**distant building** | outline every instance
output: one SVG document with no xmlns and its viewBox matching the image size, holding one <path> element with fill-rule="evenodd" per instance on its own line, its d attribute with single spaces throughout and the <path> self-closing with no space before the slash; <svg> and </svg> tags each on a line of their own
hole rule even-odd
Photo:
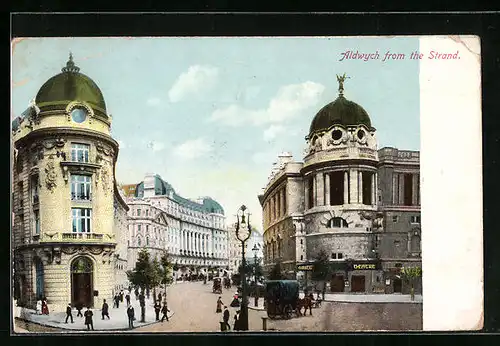
<svg viewBox="0 0 500 346">
<path fill-rule="evenodd" d="M 419 152 L 377 147 L 376 131 L 367 112 L 359 105 L 343 97 L 343 80 L 338 98 L 321 109 L 313 119 L 306 140 L 307 146 L 303 162 L 294 161 L 290 153 L 282 153 L 274 165 L 267 185 L 259 197 L 263 212 L 264 244 L 264 264 L 268 271 L 279 260 L 284 271 L 289 277 L 298 279 L 304 284 L 310 284 L 311 276 L 300 264 L 312 264 L 321 250 L 330 258 L 331 275 L 328 279 L 331 292 L 377 292 L 382 293 L 409 292 L 409 285 L 401 279 L 400 267 L 415 266 L 421 267 L 420 224 Z M 417 292 L 421 290 L 421 278 L 416 287 Z"/>
<path fill-rule="evenodd" d="M 129 217 L 130 226 L 129 235 L 129 266 L 135 265 L 134 259 L 138 250 L 143 247 L 167 250 L 176 268 L 176 276 L 216 269 L 221 270 L 227 270 L 229 265 L 228 260 L 228 233 L 226 229 L 224 211 L 220 204 L 208 196 L 194 200 L 184 198 L 177 194 L 171 185 L 166 182 L 157 174 L 147 174 L 143 181 L 136 185 L 135 195 L 127 199 L 130 206 Z M 155 235 L 155 229 L 159 232 Z M 155 242 L 158 238 L 161 242 Z"/>
<path fill-rule="evenodd" d="M 47 80 L 41 87 L 28 109 L 12 125 L 12 136 L 14 152 L 12 192 L 14 219 L 12 233 L 12 244 L 14 256 L 14 296 L 20 304 L 34 308 L 38 298 L 46 297 L 52 311 L 64 311 L 69 301 L 73 304 L 80 303 L 92 307 L 100 307 L 103 299 L 110 298 L 116 282 L 123 282 L 124 250 L 120 232 L 127 227 L 124 215 L 127 207 L 118 191 L 114 175 L 118 151 L 118 143 L 112 138 L 110 130 L 112 118 L 106 109 L 106 104 L 101 91 L 93 80 L 81 73 L 70 55 L 69 61 L 60 73 Z"/>
<path fill-rule="evenodd" d="M 229 237 L 229 268 L 232 273 L 238 273 L 238 269 L 242 263 L 242 259 L 241 242 L 236 237 L 234 226 L 232 226 L 228 229 Z M 254 256 L 255 254 L 253 250 L 254 246 L 257 246 L 257 253 L 256 253 L 258 262 L 262 265 L 263 253 L 262 251 L 263 247 L 263 237 L 261 233 L 254 228 L 250 237 L 245 243 L 245 258 L 248 263 L 253 264 L 255 259 Z"/>
</svg>

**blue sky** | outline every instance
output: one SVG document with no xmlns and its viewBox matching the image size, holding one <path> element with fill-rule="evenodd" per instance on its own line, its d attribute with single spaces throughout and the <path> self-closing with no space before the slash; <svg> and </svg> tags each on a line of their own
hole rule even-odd
<svg viewBox="0 0 500 346">
<path fill-rule="evenodd" d="M 246 204 L 252 212 L 257 228 L 261 229 L 261 210 L 257 196 L 266 183 L 274 160 L 281 151 L 290 151 L 296 160 L 301 160 L 310 123 L 319 109 L 336 98 L 338 86 L 336 74 L 346 73 L 350 78 L 345 83 L 345 97 L 363 106 L 370 116 L 377 133 L 380 147 L 391 146 L 402 149 L 419 150 L 419 66 L 416 60 L 381 61 L 386 51 L 409 54 L 419 48 L 418 37 L 380 38 L 361 38 L 306 37 L 300 38 L 61 38 L 25 39 L 13 45 L 12 62 L 12 118 L 24 111 L 43 83 L 58 72 L 65 65 L 70 50 L 78 67 L 98 84 L 105 98 L 108 111 L 113 117 L 112 134 L 121 144 L 117 167 L 117 180 L 122 183 L 138 183 L 147 171 L 158 173 L 184 197 L 212 196 L 224 206 L 229 222 L 234 222 L 234 216 L 240 204 Z M 380 52 L 381 60 L 339 60 L 346 50 L 368 53 Z"/>
</svg>

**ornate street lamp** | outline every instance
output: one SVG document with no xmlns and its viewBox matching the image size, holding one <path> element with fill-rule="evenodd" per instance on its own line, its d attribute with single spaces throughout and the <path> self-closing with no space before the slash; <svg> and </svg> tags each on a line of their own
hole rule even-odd
<svg viewBox="0 0 500 346">
<path fill-rule="evenodd" d="M 257 283 L 256 271 L 257 261 L 257 253 L 259 249 L 257 246 L 257 244 L 254 244 L 254 248 L 253 246 L 252 250 L 254 253 L 254 282 Z"/>
<path fill-rule="evenodd" d="M 249 219 L 250 215 L 245 205 L 243 205 L 238 209 L 237 216 L 237 221 L 235 225 L 235 231 L 237 239 L 241 242 L 242 246 L 242 269 L 241 273 L 242 291 L 242 299 L 240 315 L 240 328 L 245 331 L 248 330 L 248 307 L 247 294 L 246 283 L 245 270 L 246 266 L 245 253 L 245 242 L 250 238 L 251 232 L 251 227 Z"/>
</svg>

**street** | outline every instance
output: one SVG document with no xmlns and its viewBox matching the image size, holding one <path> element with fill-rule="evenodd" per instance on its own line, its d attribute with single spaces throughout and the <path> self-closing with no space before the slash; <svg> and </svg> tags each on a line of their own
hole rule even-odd
<svg viewBox="0 0 500 346">
<path fill-rule="evenodd" d="M 379 330 L 422 330 L 422 304 L 374 303 L 359 303 L 323 302 L 322 306 L 312 310 L 312 317 L 308 312 L 306 316 L 294 317 L 289 320 L 267 320 L 267 330 L 273 331 L 334 331 Z M 216 313 L 216 302 L 219 295 L 212 293 L 212 282 L 210 281 L 205 285 L 201 282 L 180 282 L 169 287 L 167 291 L 168 305 L 176 313 L 169 322 L 157 323 L 132 330 L 138 332 L 220 332 L 220 321 L 222 321 L 222 314 Z M 268 317 L 266 312 L 249 309 L 249 331 L 262 331 L 262 317 Z M 222 300 L 230 311 L 230 324 L 232 329 L 234 321 L 234 313 L 240 308 L 233 308 L 229 305 L 236 290 L 233 286 L 231 289 L 223 289 Z M 249 299 L 252 307 L 254 299 Z"/>
</svg>

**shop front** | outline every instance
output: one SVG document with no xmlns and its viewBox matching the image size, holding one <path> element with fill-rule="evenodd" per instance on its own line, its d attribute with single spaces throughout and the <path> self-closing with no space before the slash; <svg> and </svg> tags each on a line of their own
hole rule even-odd
<svg viewBox="0 0 500 346">
<path fill-rule="evenodd" d="M 347 279 L 345 283 L 344 292 L 357 293 L 384 293 L 383 274 L 380 262 L 376 260 L 366 260 L 362 261 L 350 261 L 346 263 L 346 267 L 347 273 L 346 277 Z"/>
</svg>

